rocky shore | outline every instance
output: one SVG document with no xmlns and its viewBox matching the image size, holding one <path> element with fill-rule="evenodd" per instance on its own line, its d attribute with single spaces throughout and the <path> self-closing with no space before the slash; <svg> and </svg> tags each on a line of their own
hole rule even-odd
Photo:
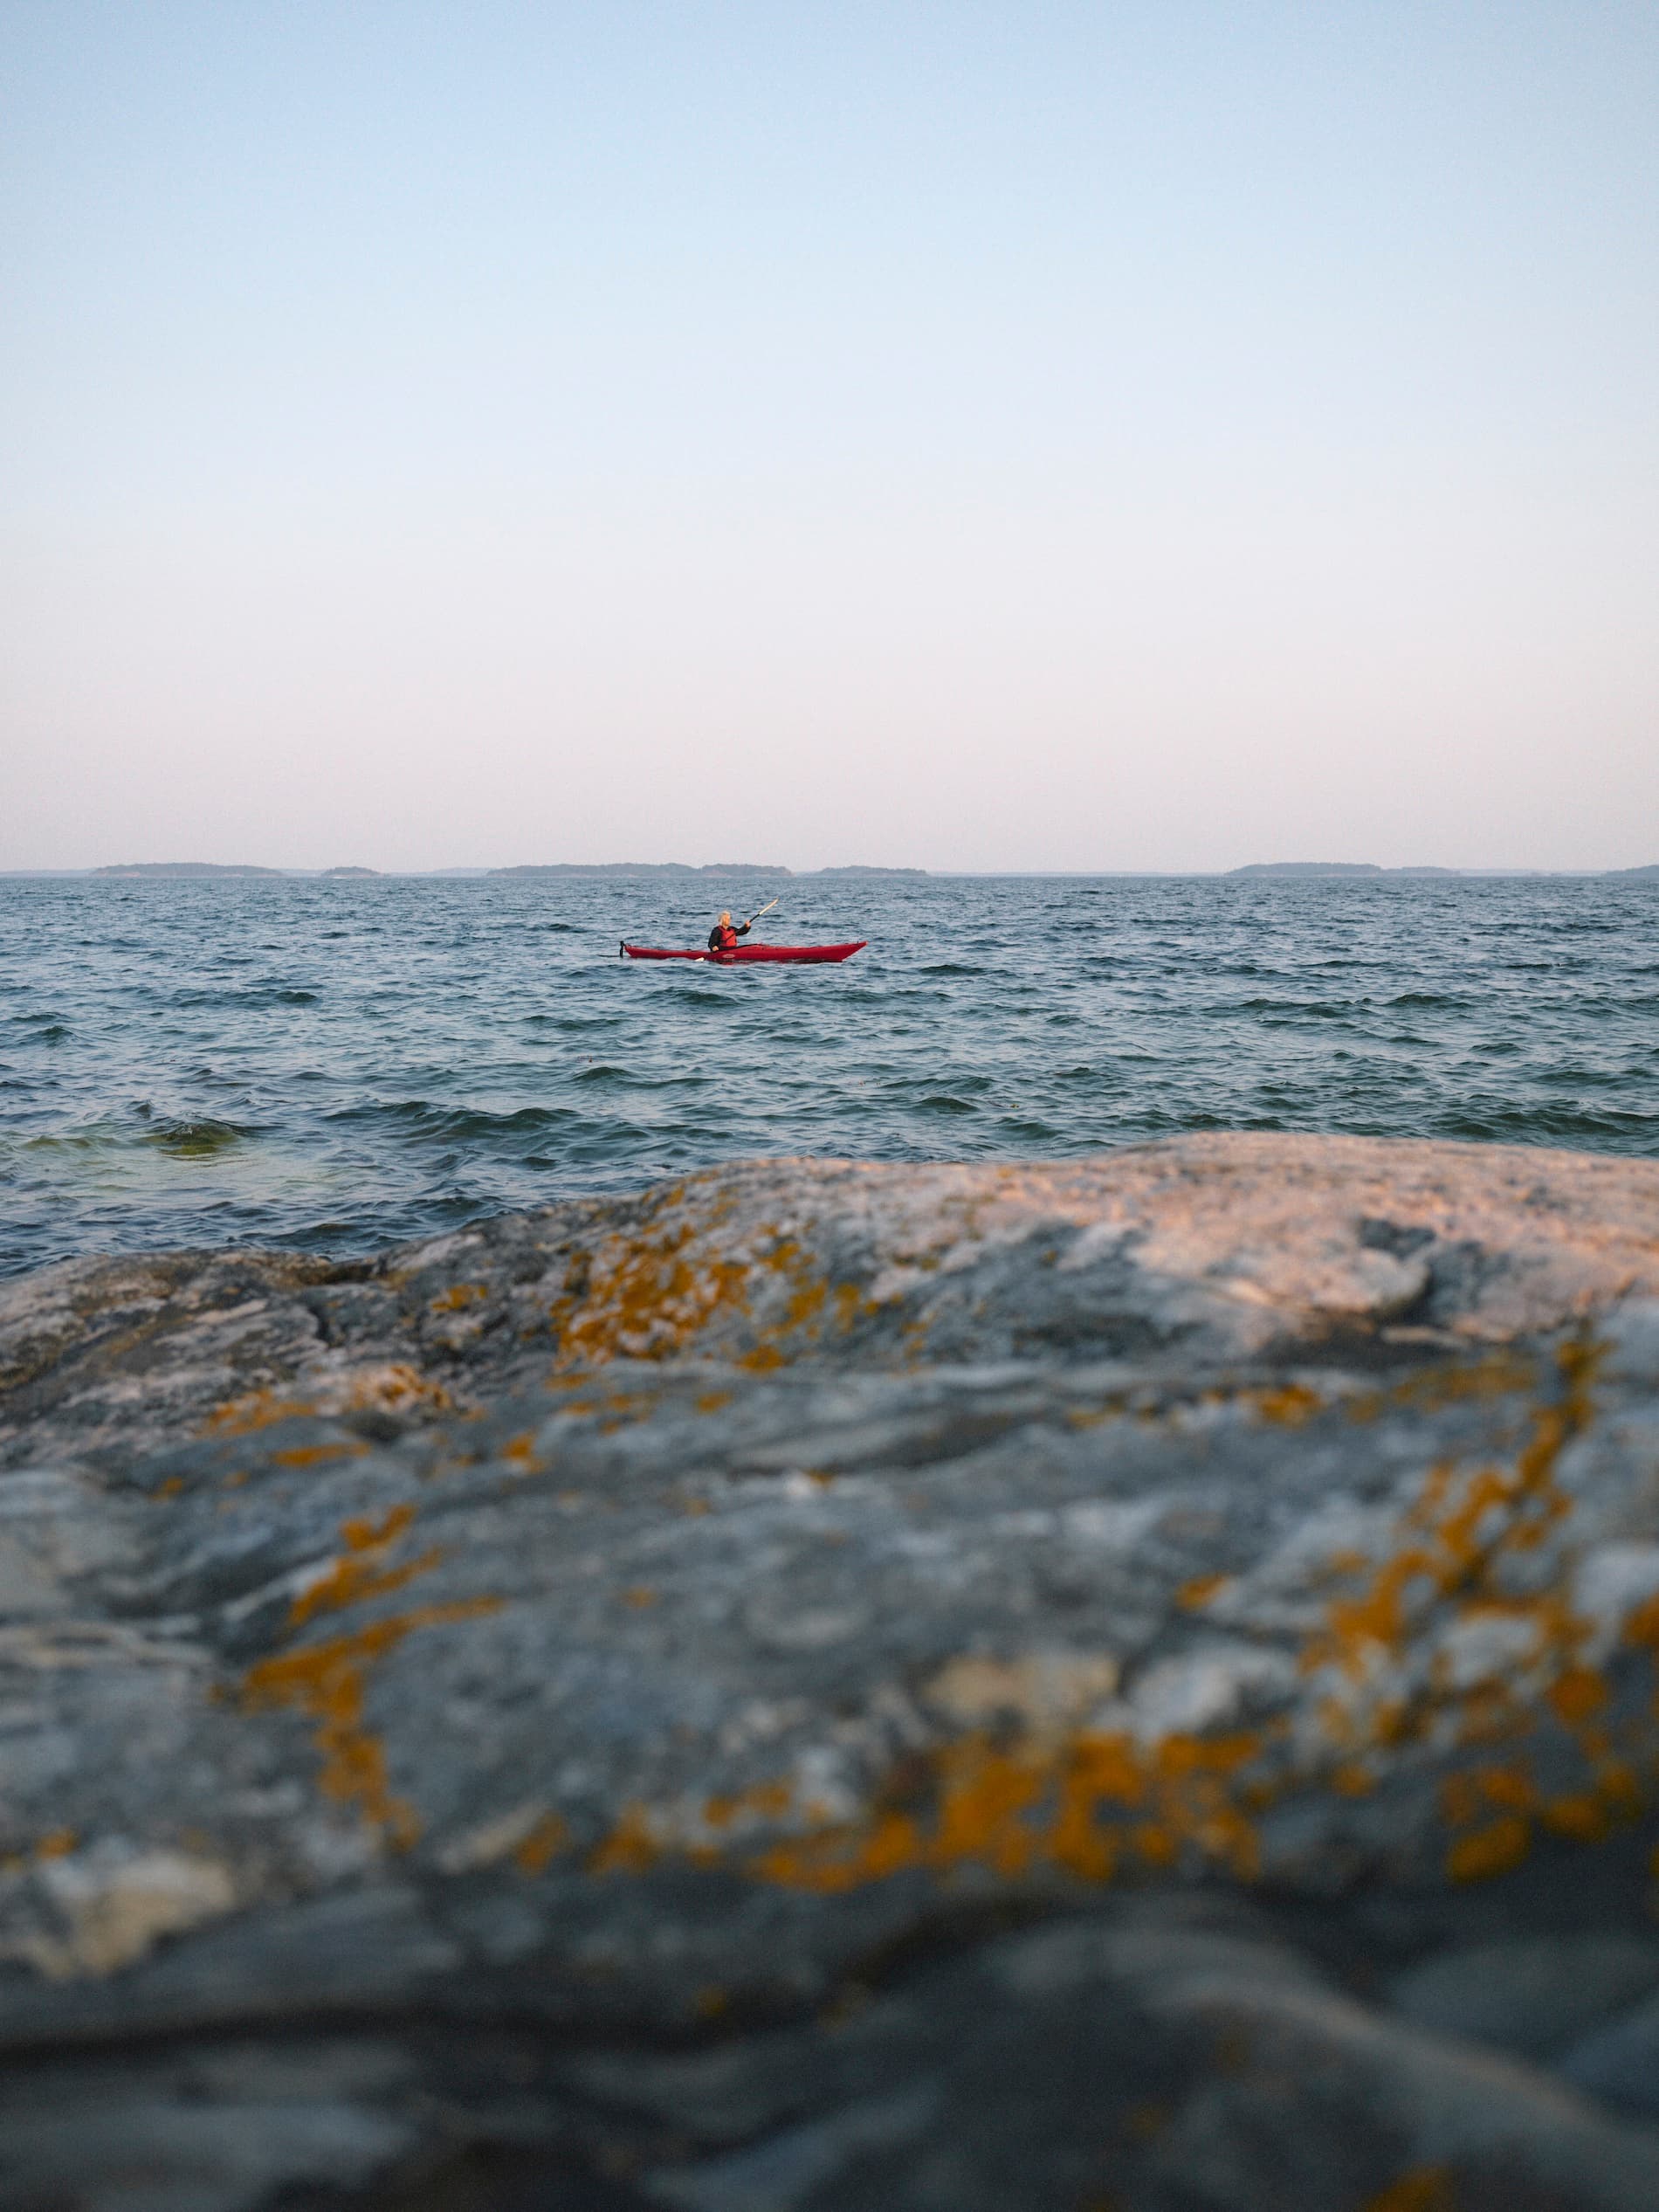
<svg viewBox="0 0 1659 2212">
<path fill-rule="evenodd" d="M 1479 1147 L 1227 1134 L 1059 1165 L 967 1168 L 768 1162 L 501 1221 L 349 1265 L 247 1251 L 70 1263 L 0 1288 L 0 2199 L 9 2212 L 528 2212 L 533 2206 L 701 2212 L 1623 2212 L 1659 2203 L 1659 1163 Z"/>
</svg>

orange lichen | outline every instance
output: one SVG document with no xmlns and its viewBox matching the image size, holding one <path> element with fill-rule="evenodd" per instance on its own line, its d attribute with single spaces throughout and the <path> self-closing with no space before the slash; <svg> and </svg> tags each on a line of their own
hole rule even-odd
<svg viewBox="0 0 1659 2212">
<path fill-rule="evenodd" d="M 375 1623 L 346 1636 L 261 1661 L 244 1677 L 242 1696 L 248 1708 L 291 1707 L 303 1712 L 315 1722 L 315 1740 L 322 1761 L 317 1781 L 326 1796 L 358 1809 L 362 1817 L 398 1849 L 409 1849 L 419 1836 L 419 1822 L 409 1802 L 390 1793 L 384 1749 L 364 1723 L 365 1695 L 368 1668 L 416 1631 L 497 1610 L 499 1600 L 485 1597 L 432 1605 Z"/>
<path fill-rule="evenodd" d="M 1171 1866 L 1180 1856 L 1179 1840 L 1167 1829 L 1153 1822 L 1138 1825 L 1132 1832 L 1132 1841 L 1142 1857 L 1150 1864 L 1161 1868 Z"/>
<path fill-rule="evenodd" d="M 1540 1809 L 1541 1823 L 1553 1833 L 1567 1840 L 1585 1843 L 1600 1842 L 1608 1833 L 1612 1823 L 1608 1808 L 1598 1794 L 1594 1791 L 1560 1796 L 1546 1802 Z"/>
<path fill-rule="evenodd" d="M 736 1365 L 751 1372 L 773 1372 L 784 1364 L 784 1353 L 775 1345 L 762 1340 L 738 1357 Z"/>
<path fill-rule="evenodd" d="M 695 1232 L 683 1221 L 654 1237 L 612 1238 L 579 1268 L 577 1286 L 555 1306 L 552 1317 L 564 1362 L 589 1364 L 622 1354 L 662 1359 L 682 1350 L 722 1306 L 746 1311 L 749 1268 L 740 1262 L 720 1258 L 695 1259 L 685 1252 Z"/>
<path fill-rule="evenodd" d="M 1506 1553 L 1529 1547 L 1540 1530 L 1563 1517 L 1569 1505 L 1552 1486 L 1559 1454 L 1591 1418 L 1589 1387 L 1597 1355 L 1587 1347 L 1569 1346 L 1559 1355 L 1564 1389 L 1559 1402 L 1537 1409 L 1513 1467 L 1486 1466 L 1462 1475 L 1450 1459 L 1435 1464 L 1401 1526 L 1402 1544 L 1377 1567 L 1358 1593 L 1331 1601 L 1324 1630 L 1311 1639 L 1301 1655 L 1304 1672 L 1330 1669 L 1355 1685 L 1367 1679 L 1378 1659 L 1398 1655 L 1418 1620 L 1432 1608 L 1451 1602 L 1466 1622 L 1483 1615 L 1527 1622 L 1535 1630 L 1540 1657 L 1552 1660 L 1558 1680 L 1573 1679 L 1566 1701 L 1594 1699 L 1576 1657 L 1583 1630 L 1553 1594 L 1521 1601 L 1505 1595 L 1497 1579 Z M 1465 1740 L 1501 1734 L 1508 1719 L 1502 1685 L 1483 1682 L 1465 1699 Z M 1430 1691 L 1442 1702 L 1450 1694 L 1443 1664 Z M 1409 1733 L 1422 1719 L 1405 1713 L 1400 1725 Z"/>
<path fill-rule="evenodd" d="M 1191 1579 L 1181 1585 L 1176 1592 L 1177 1602 L 1185 1609 L 1200 1610 L 1233 1579 L 1223 1573 L 1212 1573 Z"/>
<path fill-rule="evenodd" d="M 1456 2212 L 1449 2172 L 1443 2166 L 1411 2169 L 1367 2201 L 1361 2212 Z"/>
<path fill-rule="evenodd" d="M 438 1564 L 444 1554 L 437 1547 L 395 1568 L 382 1565 L 385 1554 L 412 1523 L 415 1508 L 406 1502 L 391 1508 L 378 1522 L 367 1518 L 348 1518 L 340 1527 L 347 1554 L 333 1562 L 326 1573 L 293 1601 L 290 1609 L 290 1626 L 299 1627 L 319 1613 L 341 1609 L 361 1600 L 396 1591 Z"/>
<path fill-rule="evenodd" d="M 787 1783 L 774 1781 L 756 1785 L 744 1791 L 710 1798 L 703 1809 L 703 1824 L 717 1830 L 726 1830 L 746 1817 L 776 1817 L 788 1812 L 791 1802 L 791 1792 Z"/>
<path fill-rule="evenodd" d="M 502 1445 L 499 1455 L 503 1460 L 528 1472 L 540 1465 L 533 1433 L 527 1430 L 509 1439 Z"/>
<path fill-rule="evenodd" d="M 1481 1768 L 1473 1777 L 1483 1798 L 1493 1806 L 1516 1812 L 1532 1812 L 1539 1803 L 1537 1788 L 1531 1775 L 1523 1766 Z"/>
<path fill-rule="evenodd" d="M 349 1517 L 341 1524 L 341 1539 L 351 1551 L 359 1552 L 382 1547 L 394 1540 L 413 1523 L 416 1510 L 412 1503 L 405 1500 L 390 1508 L 377 1521 L 367 1516 Z"/>
<path fill-rule="evenodd" d="M 79 1840 L 75 1831 L 69 1829 L 61 1829 L 49 1832 L 39 1838 L 34 1847 L 36 1857 L 42 1860 L 52 1860 L 68 1856 L 75 1850 Z"/>
<path fill-rule="evenodd" d="M 368 1447 L 363 1444 L 334 1441 L 279 1451 L 272 1454 L 272 1464 L 285 1467 L 303 1468 L 339 1459 L 366 1456 Z"/>
<path fill-rule="evenodd" d="M 542 1873 L 564 1844 L 568 1836 L 567 1824 L 558 1814 L 549 1812 L 541 1816 L 515 1846 L 512 1855 L 520 1871 L 528 1876 L 534 1877 Z"/>
<path fill-rule="evenodd" d="M 435 1313 L 456 1312 L 485 1300 L 489 1295 L 488 1287 L 482 1284 L 464 1282 L 454 1285 L 430 1300 L 430 1310 Z"/>
<path fill-rule="evenodd" d="M 1345 1402 L 1350 1419 L 1367 1423 L 1393 1409 L 1439 1409 L 1453 1404 L 1509 1396 L 1529 1388 L 1533 1376 L 1525 1356 L 1505 1348 L 1466 1363 L 1426 1366 L 1384 1390 L 1356 1394 Z"/>
<path fill-rule="evenodd" d="M 1325 1778 L 1339 1795 L 1363 1796 L 1379 1786 L 1377 1754 L 1421 1741 L 1450 1717 L 1452 1742 L 1492 1742 L 1536 1726 L 1540 1698 L 1594 1770 L 1593 1788 L 1543 1798 L 1525 1759 L 1466 1768 L 1445 1777 L 1441 1806 L 1453 1834 L 1445 1869 L 1458 1882 L 1504 1873 L 1522 1861 L 1537 1825 L 1558 1835 L 1593 1839 L 1641 1804 L 1638 1778 L 1616 1758 L 1602 1721 L 1608 1686 L 1580 1656 L 1590 1631 L 1557 1592 L 1517 1597 L 1501 1577 L 1507 1555 L 1532 1543 L 1571 1509 L 1553 1484 L 1561 1451 L 1588 1424 L 1594 1351 L 1574 1346 L 1560 1354 L 1561 1397 L 1531 1415 L 1510 1466 L 1435 1464 L 1401 1520 L 1396 1547 L 1373 1568 L 1351 1553 L 1331 1560 L 1331 1571 L 1364 1579 L 1359 1589 L 1337 1595 L 1303 1655 L 1307 1671 L 1326 1670 L 1337 1686 L 1318 1703 L 1336 1758 Z M 1178 1735 L 1150 1746 L 1126 1733 L 1085 1731 L 1059 1739 L 974 1733 L 904 1761 L 862 1817 L 834 1823 L 782 1783 L 707 1803 L 699 1817 L 631 1807 L 593 1861 L 602 1871 L 653 1864 L 667 1850 L 706 1864 L 730 1862 L 734 1829 L 761 1820 L 786 1830 L 742 1861 L 757 1878 L 818 1892 L 837 1892 L 910 1871 L 944 1874 L 974 1865 L 1008 1879 L 1046 1866 L 1091 1881 L 1108 1881 L 1128 1857 L 1160 1869 L 1190 1857 L 1251 1878 L 1259 1864 L 1255 1818 L 1295 1783 L 1282 1764 L 1291 1738 L 1280 1726 L 1231 1736 Z M 1373 1680 L 1375 1657 L 1401 1656 L 1420 1623 L 1449 1609 L 1457 1625 L 1520 1623 L 1528 1630 L 1519 1676 L 1479 1671 L 1467 1682 L 1442 1653 L 1423 1689 L 1357 1699 L 1340 1685 Z M 1515 1365 L 1489 1361 L 1462 1383 L 1433 1386 L 1447 1399 L 1511 1386 Z M 1180 1602 L 1201 1609 L 1228 1578 L 1207 1575 L 1181 1588 Z M 1659 1646 L 1659 1600 L 1632 1620 L 1631 1640 Z"/>
<path fill-rule="evenodd" d="M 602 1362 L 618 1355 L 663 1360 L 678 1356 L 719 1316 L 746 1317 L 754 1289 L 781 1276 L 792 1286 L 781 1315 L 737 1355 L 737 1363 L 763 1372 L 781 1364 L 785 1354 L 776 1339 L 816 1339 L 829 1323 L 845 1332 L 869 1304 L 853 1284 L 830 1286 L 811 1270 L 808 1256 L 796 1240 L 764 1226 L 733 1253 L 719 1251 L 711 1237 L 730 1209 L 719 1207 L 701 1222 L 673 1217 L 683 1195 L 668 1191 L 651 1203 L 643 1223 L 632 1235 L 609 1237 L 595 1249 L 569 1255 L 564 1293 L 549 1310 L 562 1368 Z"/>
<path fill-rule="evenodd" d="M 401 1414 L 421 1409 L 431 1414 L 455 1410 L 455 1402 L 449 1391 L 405 1362 L 393 1362 L 353 1377 L 346 1401 L 348 1409 Z"/>
<path fill-rule="evenodd" d="M 1643 1794 L 1635 1774 L 1627 1765 L 1607 1760 L 1600 1766 L 1596 1776 L 1598 1794 L 1614 1818 L 1635 1819 L 1643 1809 Z"/>
<path fill-rule="evenodd" d="M 844 1892 L 926 1863 L 925 1843 L 919 1824 L 909 1814 L 891 1810 L 877 1815 L 849 1843 L 836 1836 L 838 1852 L 823 1832 L 779 1843 L 750 1862 L 750 1872 L 780 1885 L 829 1894 Z"/>
<path fill-rule="evenodd" d="M 1531 1823 L 1519 1814 L 1506 1814 L 1454 1840 L 1448 1850 L 1445 1870 L 1452 1881 L 1463 1882 L 1488 1879 L 1512 1870 L 1525 1859 L 1531 1843 Z"/>
<path fill-rule="evenodd" d="M 1441 1807 L 1453 1835 L 1444 1864 L 1453 1881 L 1484 1879 L 1520 1864 L 1537 1829 L 1594 1841 L 1642 1802 L 1637 1777 L 1613 1756 L 1607 1684 L 1583 1659 L 1588 1632 L 1557 1592 L 1518 1598 L 1503 1572 L 1513 1554 L 1533 1548 L 1571 1509 L 1554 1481 L 1562 1451 L 1589 1422 L 1594 1352 L 1573 1347 L 1561 1355 L 1561 1396 L 1531 1414 L 1511 1464 L 1434 1465 L 1380 1561 L 1337 1554 L 1327 1568 L 1346 1579 L 1302 1655 L 1305 1670 L 1320 1672 L 1331 1788 L 1360 1797 L 1378 1786 L 1376 1753 L 1412 1743 L 1488 1743 L 1536 1724 L 1540 1700 L 1594 1771 L 1594 1786 L 1542 1798 L 1524 1761 L 1466 1767 L 1444 1779 Z M 759 1879 L 830 1893 L 912 1871 L 942 1876 L 974 1867 L 1007 1880 L 1046 1869 L 1099 1883 L 1137 1860 L 1144 1869 L 1207 1863 L 1249 1880 L 1258 1870 L 1256 1816 L 1284 1793 L 1291 1736 L 1282 1728 L 1231 1735 L 1175 1735 L 1159 1745 L 1097 1729 L 1059 1738 L 975 1732 L 904 1761 L 860 1816 L 834 1822 L 791 1783 L 776 1780 L 685 1809 L 630 1804 L 587 1862 L 592 1873 L 643 1872 L 671 1851 L 695 1864 L 740 1864 Z M 758 1258 L 704 1260 L 683 1224 L 617 1240 L 585 1257 L 558 1317 L 569 1360 L 674 1355 L 719 1313 L 747 1313 L 753 1284 L 767 1271 L 795 1278 L 780 1323 L 741 1355 L 752 1368 L 781 1364 L 778 1337 L 819 1329 L 830 1311 L 846 1327 L 861 1309 L 857 1288 L 803 1278 L 798 1250 L 781 1237 Z M 414 1627 L 488 1609 L 485 1600 L 464 1608 L 433 1608 L 257 1667 L 246 1685 L 251 1701 L 295 1704 L 316 1719 L 325 1791 L 353 1803 L 396 1843 L 413 1839 L 414 1813 L 389 1790 L 383 1755 L 362 1724 L 366 1666 Z M 385 1555 L 413 1517 L 406 1506 L 380 1521 L 346 1524 L 346 1554 L 293 1608 L 294 1619 L 397 1588 L 436 1561 L 436 1552 L 394 1568 Z M 1425 1685 L 1382 1696 L 1379 1662 L 1399 1660 L 1424 1622 L 1470 1629 L 1458 1652 L 1523 1651 L 1506 1675 L 1442 1652 Z M 1387 1394 L 1383 1402 L 1436 1402 L 1512 1388 L 1521 1369 L 1502 1361 Z M 1294 1425 L 1319 1409 L 1315 1393 L 1294 1385 L 1253 1398 L 1262 1418 Z M 549 1814 L 514 1849 L 526 1872 L 540 1872 L 566 1839 Z M 1438 2170 L 1403 2181 L 1378 2202 L 1405 2211 L 1440 2206 Z M 1201 1610 L 1230 1579 L 1212 1574 L 1181 1586 L 1178 1602 Z M 1630 1621 L 1629 1641 L 1659 1650 L 1659 1597 Z M 502 1448 L 503 1458 L 535 1463 L 528 1431 Z M 657 1592 L 638 1584 L 619 1593 L 626 1606 L 649 1608 Z M 572 1415 L 600 1413 L 591 1394 L 570 1401 Z M 715 1411 L 730 1394 L 710 1390 L 692 1402 Z"/>
<path fill-rule="evenodd" d="M 292 1419 L 328 1417 L 339 1410 L 407 1413 L 419 1407 L 429 1412 L 454 1411 L 456 1403 L 447 1390 L 404 1362 L 393 1362 L 352 1375 L 329 1382 L 327 1391 L 317 1396 L 295 1396 L 271 1389 L 259 1389 L 228 1402 L 210 1414 L 203 1425 L 204 1433 L 223 1437 L 248 1435 Z"/>
<path fill-rule="evenodd" d="M 320 1409 L 313 1401 L 289 1396 L 268 1389 L 258 1390 L 227 1402 L 210 1413 L 203 1425 L 205 1432 L 221 1436 L 244 1436 L 290 1419 L 316 1416 Z"/>
<path fill-rule="evenodd" d="M 368 1559 L 349 1556 L 336 1561 L 321 1578 L 292 1602 L 289 1625 L 298 1628 L 320 1613 L 337 1610 L 369 1597 L 388 1595 L 403 1588 L 438 1563 L 443 1553 L 436 1548 L 396 1568 L 382 1568 Z"/>
<path fill-rule="evenodd" d="M 1483 1809 L 1482 1800 L 1472 1774 L 1461 1771 L 1444 1777 L 1440 1786 L 1441 1815 L 1449 1826 L 1465 1825 L 1480 1818 Z"/>
<path fill-rule="evenodd" d="M 1292 1383 L 1270 1390 L 1255 1393 L 1253 1401 L 1256 1411 L 1263 1419 L 1275 1424 L 1293 1428 L 1302 1426 L 1321 1409 L 1322 1401 L 1317 1393 L 1304 1386 Z"/>
<path fill-rule="evenodd" d="M 1043 1794 L 1047 1778 L 1043 1772 L 1007 1758 L 988 1757 L 947 1764 L 929 1855 L 938 1865 L 951 1866 L 978 1858 L 1004 1877 L 1016 1876 L 1028 1870 L 1037 1842 L 1024 1817 Z"/>
<path fill-rule="evenodd" d="M 1549 1705 L 1564 1725 L 1573 1727 L 1587 1720 L 1607 1705 L 1608 1695 L 1607 1685 L 1596 1672 L 1580 1666 L 1570 1666 L 1551 1685 L 1545 1693 Z"/>
<path fill-rule="evenodd" d="M 865 1823 L 840 1827 L 813 1826 L 756 1856 L 749 1870 L 761 1878 L 808 1890 L 834 1892 L 905 1871 L 943 1872 L 976 1864 L 1008 1879 L 1043 1864 L 1091 1880 L 1110 1879 L 1126 1846 L 1152 1865 L 1168 1865 L 1188 1849 L 1247 1878 L 1256 1870 L 1255 1829 L 1229 1796 L 1229 1779 L 1257 1754 L 1262 1744 L 1253 1734 L 1217 1740 L 1179 1736 L 1148 1750 L 1125 1733 L 1085 1733 L 1054 1748 L 1025 1743 L 1006 1751 L 981 1733 L 953 1741 L 914 1766 L 919 1801 L 879 1807 Z M 1137 1808 L 1148 1816 L 1126 1825 L 1101 1816 Z"/>
<path fill-rule="evenodd" d="M 802 1283 L 792 1295 L 786 1311 L 782 1325 L 784 1329 L 792 1331 L 809 1327 L 818 1320 L 828 1298 L 828 1285 L 822 1279 L 812 1279 Z M 789 1257 L 795 1257 L 792 1247 Z"/>
<path fill-rule="evenodd" d="M 643 1873 L 656 1864 L 661 1855 L 644 1807 L 637 1803 L 627 1807 L 609 1836 L 590 1855 L 587 1870 L 593 1875 L 601 1876 L 616 1872 Z"/>
</svg>

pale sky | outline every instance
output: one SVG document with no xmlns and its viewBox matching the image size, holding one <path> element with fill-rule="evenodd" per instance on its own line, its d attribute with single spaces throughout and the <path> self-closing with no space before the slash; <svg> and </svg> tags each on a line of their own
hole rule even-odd
<svg viewBox="0 0 1659 2212">
<path fill-rule="evenodd" d="M 1029 869 L 1211 868 L 1277 858 L 1596 868 L 1659 861 L 1659 11 L 1649 2 L 1062 5 L 1041 0 L 720 4 L 8 0 L 0 14 L 0 868 L 176 858 L 404 867 L 633 858 Z"/>
</svg>

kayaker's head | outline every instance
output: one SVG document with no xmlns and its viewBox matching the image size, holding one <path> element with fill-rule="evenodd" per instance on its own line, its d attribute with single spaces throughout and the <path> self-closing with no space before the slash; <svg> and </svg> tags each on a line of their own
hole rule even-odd
<svg viewBox="0 0 1659 2212">
<path fill-rule="evenodd" d="M 722 910 L 719 919 L 721 926 L 729 926 L 732 920 L 732 917 L 729 910 Z"/>
</svg>

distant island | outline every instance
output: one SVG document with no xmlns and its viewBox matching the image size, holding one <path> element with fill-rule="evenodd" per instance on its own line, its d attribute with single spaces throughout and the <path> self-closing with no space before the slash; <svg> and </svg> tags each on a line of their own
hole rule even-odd
<svg viewBox="0 0 1659 2212">
<path fill-rule="evenodd" d="M 340 865 L 320 870 L 283 869 L 250 864 L 219 864 L 193 861 L 178 861 L 167 863 L 130 863 L 108 865 L 81 872 L 104 878 L 151 879 L 252 878 L 286 879 L 296 877 L 363 879 L 378 877 L 382 872 L 363 865 Z"/>
<path fill-rule="evenodd" d="M 954 877 L 1029 880 L 1361 880 L 1406 879 L 1454 880 L 1529 879 L 1579 881 L 1599 880 L 1659 885 L 1659 862 L 1618 869 L 1459 868 L 1425 864 L 1394 866 L 1338 861 L 1284 861 L 1249 864 L 1229 870 L 974 870 L 938 872 L 915 867 L 844 863 L 799 872 L 777 864 L 724 862 L 696 864 L 632 860 L 601 863 L 559 862 L 383 871 L 360 865 L 341 865 L 321 869 L 198 861 L 130 862 L 79 869 L 24 868 L 0 871 L 0 878 L 299 881 L 303 880 L 485 879 L 537 880 L 657 879 L 685 881 L 735 878 L 756 883 L 788 880 L 948 880 Z"/>
<path fill-rule="evenodd" d="M 496 867 L 462 867 L 392 872 L 416 877 L 451 879 L 683 878 L 740 877 L 750 880 L 792 879 L 796 876 L 926 879 L 931 872 L 920 868 L 849 864 L 798 872 L 776 864 L 724 862 L 697 865 L 676 862 L 621 861 L 607 863 L 533 863 Z M 383 871 L 359 865 L 333 866 L 319 870 L 195 861 L 113 863 L 87 870 L 35 870 L 0 871 L 4 873 L 162 879 L 368 879 L 382 878 Z"/>
<path fill-rule="evenodd" d="M 712 863 L 699 865 L 680 863 L 622 862 L 602 864 L 562 863 L 526 864 L 489 870 L 490 876 L 516 878 L 740 876 L 746 879 L 783 879 L 802 876 L 926 878 L 930 872 L 923 869 L 888 867 L 851 864 L 800 872 L 774 864 Z"/>
<path fill-rule="evenodd" d="M 696 865 L 680 863 L 620 862 L 602 864 L 559 863 L 526 864 L 490 869 L 491 878 L 510 878 L 726 875 L 740 874 L 747 878 L 783 879 L 792 875 L 792 870 L 774 865 L 724 863 Z"/>
<path fill-rule="evenodd" d="M 245 877 L 281 878 L 287 871 L 248 864 L 217 864 L 183 861 L 166 863 L 129 863 L 100 866 L 87 872 L 101 877 L 135 878 L 198 878 Z"/>
<path fill-rule="evenodd" d="M 1386 868 L 1375 864 L 1352 864 L 1332 862 L 1282 862 L 1268 864 L 1250 864 L 1226 872 L 1233 878 L 1373 878 L 1388 876 L 1431 877 L 1456 877 L 1470 872 L 1441 866 L 1415 865 Z"/>
</svg>

